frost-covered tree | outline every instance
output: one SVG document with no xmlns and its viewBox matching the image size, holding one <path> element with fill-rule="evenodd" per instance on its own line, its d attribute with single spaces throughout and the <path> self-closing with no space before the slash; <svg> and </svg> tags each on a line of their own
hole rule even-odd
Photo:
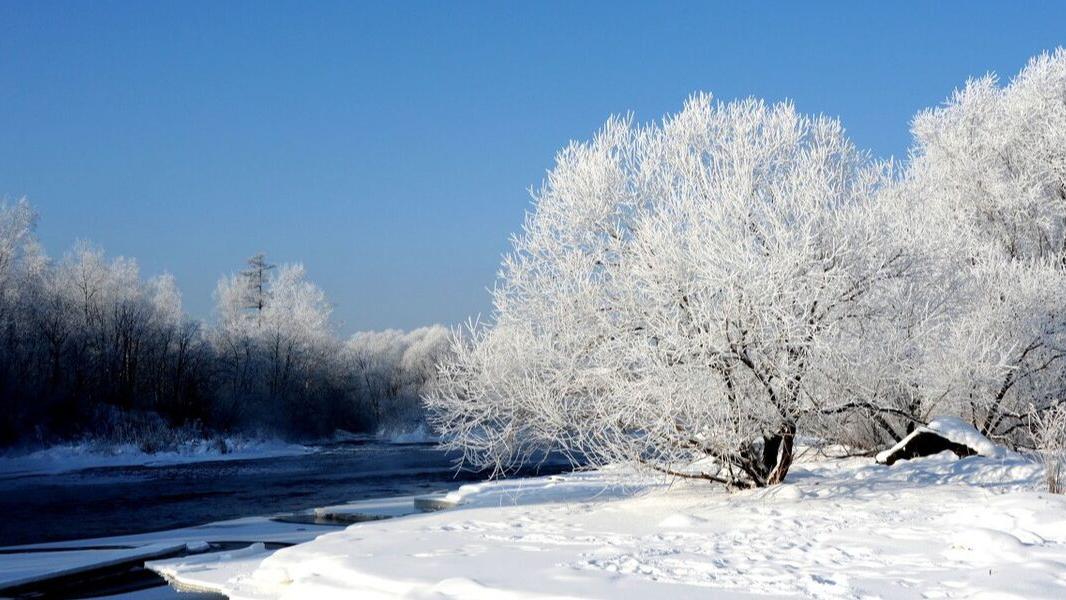
<svg viewBox="0 0 1066 600">
<path fill-rule="evenodd" d="M 25 239 L 6 271 L 15 293 L 6 295 L 5 310 L 9 315 L 0 373 L 0 399 L 4 408 L 0 423 L 0 443 L 31 439 L 42 441 L 50 436 L 67 437 L 91 432 L 105 437 L 126 426 L 119 422 L 136 414 L 152 414 L 179 423 L 205 415 L 202 399 L 207 369 L 197 359 L 197 331 L 182 312 L 179 291 L 169 274 L 144 282 L 134 260 L 122 258 L 107 259 L 102 250 L 82 242 L 56 262 L 47 258 L 29 235 Z M 23 215 L 33 214 L 26 204 L 19 206 Z"/>
<path fill-rule="evenodd" d="M 1066 405 L 1058 404 L 1044 410 L 1039 411 L 1033 406 L 1029 427 L 1036 456 L 1044 463 L 1047 488 L 1050 493 L 1063 493 L 1063 471 L 1066 464 Z"/>
<path fill-rule="evenodd" d="M 346 345 L 346 353 L 351 364 L 353 373 L 357 374 L 365 398 L 376 419 L 381 420 L 385 411 L 385 403 L 399 394 L 402 384 L 399 366 L 407 345 L 404 332 L 397 330 L 358 332 L 349 339 Z"/>
<path fill-rule="evenodd" d="M 969 277 L 968 266 L 959 265 L 959 243 L 948 232 L 951 228 L 947 215 L 914 193 L 910 180 L 905 177 L 890 182 L 879 191 L 875 204 L 886 232 L 885 243 L 896 247 L 895 252 L 906 258 L 906 268 L 901 275 L 882 282 L 866 298 L 864 303 L 877 309 L 867 313 L 860 330 L 838 339 L 838 351 L 844 356 L 862 356 L 862 360 L 829 374 L 843 402 L 816 415 L 823 422 L 815 428 L 831 432 L 831 438 L 856 450 L 869 450 L 893 444 L 946 409 L 942 367 L 930 358 L 944 355 L 953 330 L 953 319 L 961 311 L 961 293 Z"/>
<path fill-rule="evenodd" d="M 238 430 L 302 437 L 329 434 L 335 429 L 377 430 L 386 419 L 421 418 L 420 392 L 435 373 L 434 353 L 448 335 L 439 326 L 399 335 L 403 342 L 388 356 L 388 387 L 397 391 L 381 401 L 384 410 L 372 413 L 366 388 L 360 382 L 366 379 L 333 328 L 330 305 L 323 290 L 309 280 L 302 265 L 272 266 L 261 253 L 251 258 L 245 270 L 221 279 L 216 290 L 218 323 L 211 328 L 185 314 L 176 279 L 167 273 L 144 280 L 134 259 L 109 257 L 99 248 L 81 241 L 58 260 L 48 259 L 32 234 L 36 217 L 28 202 L 0 205 L 0 448 L 16 443 L 43 443 L 89 436 L 108 442 L 140 444 L 145 451 L 159 450 L 185 438 Z"/>
<path fill-rule="evenodd" d="M 843 340 L 860 335 L 885 309 L 879 289 L 906 274 L 913 263 L 889 216 L 874 200 L 888 177 L 887 169 L 854 148 L 834 119 L 800 116 L 789 103 L 769 106 L 756 99 L 720 104 L 700 94 L 660 124 L 635 127 L 625 120 L 611 119 L 590 143 L 574 143 L 560 153 L 504 266 L 494 297 L 494 323 L 458 340 L 429 401 L 439 427 L 471 464 L 505 470 L 546 448 L 560 448 L 590 462 L 634 461 L 671 474 L 698 459 L 714 459 L 698 476 L 735 485 L 760 486 L 782 482 L 791 464 L 796 433 L 851 408 L 836 373 L 860 367 L 867 358 Z"/>
<path fill-rule="evenodd" d="M 276 277 L 270 281 L 269 301 L 262 309 L 262 334 L 266 343 L 269 377 L 269 387 L 271 395 L 278 396 L 287 393 L 294 384 L 307 385 L 306 376 L 300 377 L 335 356 L 339 345 L 335 343 L 330 321 L 332 308 L 321 288 L 307 280 L 304 267 L 299 264 L 281 266 Z"/>
<path fill-rule="evenodd" d="M 951 96 L 943 106 L 924 111 L 915 118 L 912 129 L 916 140 L 912 170 L 931 203 L 942 203 L 951 209 L 963 230 L 970 232 L 982 249 L 995 250 L 1009 259 L 1054 258 L 1066 260 L 1066 51 L 1061 49 L 1034 58 L 1008 85 L 1000 87 L 994 74 L 970 81 Z"/>
<path fill-rule="evenodd" d="M 11 334 L 10 330 L 15 324 L 12 320 L 14 310 L 18 300 L 20 278 L 28 273 L 19 273 L 28 256 L 38 253 L 34 234 L 36 214 L 25 199 L 11 205 L 4 201 L 0 201 L 0 334 Z"/>
<path fill-rule="evenodd" d="M 408 343 L 401 359 L 400 366 L 403 372 L 406 385 L 410 386 L 420 391 L 425 388 L 434 384 L 436 380 L 438 365 L 446 355 L 451 341 L 451 334 L 446 327 L 439 325 L 434 325 L 413 330 L 408 335 Z"/>
<path fill-rule="evenodd" d="M 380 427 L 389 430 L 409 430 L 423 420 L 422 397 L 436 382 L 437 365 L 448 352 L 451 340 L 450 332 L 443 326 L 435 325 L 406 332 L 397 330 L 358 332 L 348 340 L 345 350 L 350 370 L 355 377 L 365 403 Z"/>
<path fill-rule="evenodd" d="M 351 421 L 356 402 L 345 386 L 344 363 L 331 321 L 332 308 L 323 290 L 308 280 L 303 265 L 288 264 L 276 269 L 261 254 L 248 261 L 252 268 L 220 280 L 215 292 L 219 322 L 212 336 L 218 355 L 223 358 L 222 388 L 226 390 L 218 404 L 224 420 L 235 422 L 254 422 L 299 433 L 328 433 L 332 424 L 331 414 L 348 413 L 340 421 Z"/>
<path fill-rule="evenodd" d="M 0 305 L 0 310 L 4 310 L 9 294 L 13 293 L 12 287 L 17 276 L 16 269 L 20 261 L 27 252 L 32 250 L 35 242 L 34 231 L 37 215 L 24 198 L 11 206 L 6 202 L 0 202 L 0 300 L 6 303 Z M 5 314 L 0 311 L 0 318 Z"/>
<path fill-rule="evenodd" d="M 36 266 L 28 268 L 27 258 L 38 253 L 34 233 L 36 215 L 25 199 L 13 204 L 0 200 L 0 409 L 7 415 L 18 416 L 21 412 L 17 395 L 20 391 L 17 382 L 26 375 L 26 357 L 29 352 L 26 343 L 28 325 L 20 310 L 34 296 L 32 288 L 24 284 L 36 274 Z M 0 444 L 9 434 L 4 422 L 0 419 Z"/>
<path fill-rule="evenodd" d="M 151 278 L 147 283 L 147 290 L 148 300 L 153 308 L 154 316 L 160 324 L 171 325 L 180 324 L 185 315 L 183 308 L 182 296 L 175 277 L 169 273 L 164 274 Z"/>
<path fill-rule="evenodd" d="M 1010 83 L 1002 87 L 992 74 L 972 81 L 952 95 L 944 106 L 920 113 L 912 125 L 916 141 L 907 184 L 910 194 L 920 199 L 924 213 L 939 216 L 939 238 L 951 251 L 953 262 L 943 273 L 961 278 L 945 345 L 927 355 L 931 368 L 940 375 L 938 394 L 946 400 L 941 410 L 966 416 L 985 434 L 1012 443 L 1024 443 L 1030 410 L 1045 411 L 1066 398 L 1066 383 L 1062 374 L 1066 356 L 1066 51 L 1060 50 L 1034 58 Z"/>
</svg>

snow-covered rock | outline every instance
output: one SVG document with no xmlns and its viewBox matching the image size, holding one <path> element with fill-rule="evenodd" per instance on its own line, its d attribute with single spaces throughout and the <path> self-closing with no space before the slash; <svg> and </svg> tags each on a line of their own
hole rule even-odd
<svg viewBox="0 0 1066 600">
<path fill-rule="evenodd" d="M 994 443 L 974 428 L 971 424 L 954 417 L 939 417 L 924 426 L 918 427 L 892 447 L 877 454 L 875 459 L 878 463 L 891 465 L 898 460 L 930 455 L 949 450 L 960 456 L 978 455 L 990 458 L 1000 458 L 1006 455 L 1006 450 Z"/>
</svg>

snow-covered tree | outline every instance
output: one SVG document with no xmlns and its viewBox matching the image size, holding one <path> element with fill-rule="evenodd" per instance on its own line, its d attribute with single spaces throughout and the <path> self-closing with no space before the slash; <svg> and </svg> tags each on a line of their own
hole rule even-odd
<svg viewBox="0 0 1066 600">
<path fill-rule="evenodd" d="M 922 201 L 922 212 L 939 217 L 939 239 L 951 248 L 954 262 L 944 270 L 946 276 L 961 277 L 946 346 L 928 354 L 929 366 L 940 375 L 940 395 L 946 400 L 942 410 L 967 417 L 982 433 L 1012 443 L 1025 442 L 1029 410 L 1044 411 L 1066 398 L 1066 382 L 1062 374 L 1066 356 L 1066 51 L 1060 50 L 1034 58 L 1009 84 L 1001 87 L 993 74 L 972 81 L 952 95 L 944 106 L 920 113 L 912 125 L 916 141 L 907 184 L 911 194 Z"/>
<path fill-rule="evenodd" d="M 359 332 L 350 338 L 345 348 L 350 370 L 356 378 L 366 404 L 381 428 L 393 430 L 410 429 L 423 419 L 421 396 L 435 384 L 438 364 L 449 350 L 451 337 L 446 327 L 435 325 L 406 332 L 398 330 Z"/>
<path fill-rule="evenodd" d="M 916 140 L 912 168 L 930 202 L 946 204 L 955 214 L 963 230 L 969 232 L 982 249 L 994 250 L 1008 258 L 1019 260 L 1049 257 L 1066 260 L 1066 49 L 1035 57 L 1008 85 L 1000 87 L 994 74 L 972 80 L 951 96 L 943 106 L 924 111 L 915 118 L 912 129 Z"/>
<path fill-rule="evenodd" d="M 147 291 L 148 299 L 153 308 L 154 315 L 161 324 L 173 325 L 180 324 L 185 315 L 182 303 L 182 295 L 175 278 L 171 273 L 166 273 L 152 278 L 147 283 Z"/>
<path fill-rule="evenodd" d="M 867 357 L 842 340 L 857 336 L 885 310 L 879 289 L 906 276 L 913 262 L 890 217 L 874 200 L 889 177 L 888 169 L 854 148 L 836 120 L 801 116 L 788 103 L 769 106 L 757 100 L 715 104 L 708 95 L 696 95 L 678 115 L 641 127 L 612 118 L 590 143 L 574 143 L 561 152 L 503 266 L 492 325 L 458 340 L 429 401 L 438 426 L 472 464 L 506 469 L 547 448 L 561 448 L 592 462 L 627 460 L 672 473 L 700 458 L 714 459 L 698 476 L 735 485 L 763 486 L 781 482 L 790 469 L 796 433 L 850 407 L 835 373 L 860 366 Z"/>
<path fill-rule="evenodd" d="M 227 421 L 260 423 L 270 427 L 301 433 L 327 433 L 339 425 L 329 416 L 344 413 L 342 421 L 351 421 L 356 404 L 353 393 L 347 388 L 344 358 L 331 321 L 332 308 L 323 290 L 308 279 L 304 267 L 299 264 L 288 264 L 275 268 L 260 254 L 249 261 L 251 268 L 236 275 L 223 277 L 216 288 L 218 324 L 211 336 L 218 355 L 222 360 L 222 393 L 218 406 Z"/>
<path fill-rule="evenodd" d="M 1058 404 L 1042 411 L 1036 410 L 1036 407 L 1032 407 L 1029 429 L 1033 442 L 1035 453 L 1044 464 L 1047 488 L 1050 493 L 1063 493 L 1063 473 L 1066 466 L 1066 405 Z"/>
<path fill-rule="evenodd" d="M 15 271 L 18 263 L 23 256 L 34 243 L 34 231 L 37 215 L 24 198 L 11 206 L 6 202 L 0 202 L 0 302 L 6 300 L 8 294 L 13 293 L 12 283 L 16 275 Z"/>
<path fill-rule="evenodd" d="M 102 249 L 81 241 L 58 260 L 49 260 L 33 236 L 36 215 L 26 201 L 0 205 L 0 447 L 19 442 L 48 442 L 86 435 L 99 436 L 122 443 L 135 442 L 150 450 L 165 447 L 174 431 L 198 433 L 239 429 L 299 436 L 330 434 L 334 429 L 375 430 L 387 419 L 422 418 L 419 395 L 435 374 L 434 355 L 448 337 L 442 327 L 426 328 L 403 335 L 384 361 L 389 393 L 380 396 L 384 410 L 372 413 L 362 372 L 333 329 L 330 305 L 323 290 L 309 280 L 302 265 L 273 266 L 262 253 L 250 258 L 246 269 L 221 279 L 216 290 L 217 324 L 212 328 L 186 316 L 176 279 L 168 273 L 144 280 L 134 259 L 108 257 Z"/>
<path fill-rule="evenodd" d="M 269 375 L 269 387 L 271 395 L 277 396 L 286 393 L 293 384 L 307 384 L 297 376 L 309 372 L 334 357 L 338 349 L 334 343 L 330 320 L 332 308 L 321 288 L 307 280 L 304 267 L 299 264 L 281 266 L 276 277 L 270 280 L 268 303 L 262 308 L 262 334 L 266 347 Z"/>
</svg>

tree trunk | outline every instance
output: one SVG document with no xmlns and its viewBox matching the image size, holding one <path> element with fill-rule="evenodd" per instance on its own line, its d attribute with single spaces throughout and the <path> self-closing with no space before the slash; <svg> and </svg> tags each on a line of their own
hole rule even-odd
<svg viewBox="0 0 1066 600">
<path fill-rule="evenodd" d="M 766 485 L 775 485 L 783 482 L 791 466 L 794 456 L 794 441 L 796 429 L 794 424 L 788 423 L 783 426 L 780 432 L 767 441 L 765 448 L 764 457 L 766 466 L 770 468 L 766 481 Z"/>
</svg>

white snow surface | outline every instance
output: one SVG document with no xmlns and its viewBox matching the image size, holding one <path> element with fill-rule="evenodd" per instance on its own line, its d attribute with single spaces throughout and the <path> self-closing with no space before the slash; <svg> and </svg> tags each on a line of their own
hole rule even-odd
<svg viewBox="0 0 1066 600">
<path fill-rule="evenodd" d="M 938 417 L 931 421 L 925 426 L 918 427 L 894 446 L 877 454 L 876 461 L 880 463 L 885 461 L 895 452 L 907 444 L 914 437 L 924 432 L 931 432 L 936 433 L 952 442 L 966 446 L 974 450 L 978 455 L 991 458 L 1002 458 L 1008 453 L 1007 449 L 992 442 L 969 423 L 955 417 Z"/>
<path fill-rule="evenodd" d="M 433 598 L 506 599 L 561 598 L 755 598 L 776 597 L 841 598 L 1066 598 L 1066 497 L 1039 492 L 1043 467 L 1020 456 L 958 458 L 944 453 L 887 467 L 862 458 L 801 460 L 789 475 L 788 483 L 766 489 L 731 493 L 701 481 L 665 481 L 621 467 L 561 476 L 468 485 L 453 494 L 457 509 L 359 524 L 274 553 L 255 547 L 230 559 L 207 555 L 148 563 L 168 578 L 197 589 L 220 591 L 232 599 Z"/>
<path fill-rule="evenodd" d="M 201 462 L 255 459 L 301 454 L 313 451 L 312 447 L 275 441 L 227 440 L 229 451 L 221 453 L 216 445 L 206 441 L 188 444 L 176 451 L 145 453 L 136 446 L 131 444 L 103 448 L 93 443 L 83 443 L 60 445 L 36 451 L 28 454 L 0 456 L 0 474 L 58 473 L 96 467 L 141 466 L 160 466 Z"/>
</svg>

